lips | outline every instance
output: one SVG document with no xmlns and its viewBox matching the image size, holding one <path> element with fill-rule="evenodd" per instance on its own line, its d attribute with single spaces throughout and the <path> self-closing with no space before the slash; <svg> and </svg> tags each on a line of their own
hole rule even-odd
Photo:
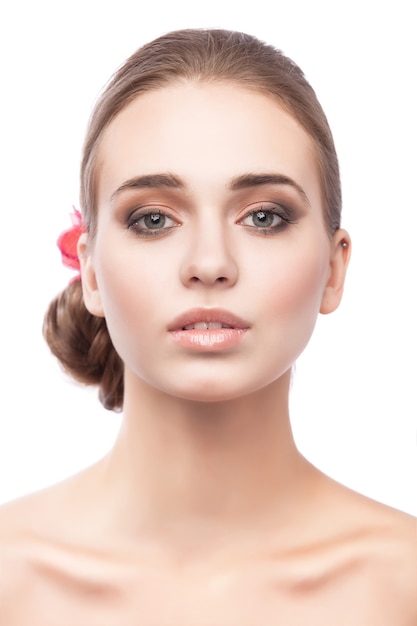
<svg viewBox="0 0 417 626">
<path fill-rule="evenodd" d="M 222 309 L 208 309 L 201 308 L 190 310 L 176 318 L 168 328 L 171 338 L 180 349 L 193 353 L 207 353 L 230 351 L 240 346 L 250 326 L 246 321 L 231 313 Z"/>
<path fill-rule="evenodd" d="M 174 319 L 173 322 L 169 325 L 168 330 L 172 332 L 178 331 L 199 330 L 206 330 L 219 329 L 223 328 L 228 329 L 245 330 L 249 328 L 249 323 L 234 314 L 222 309 L 197 308 L 188 311 Z"/>
</svg>

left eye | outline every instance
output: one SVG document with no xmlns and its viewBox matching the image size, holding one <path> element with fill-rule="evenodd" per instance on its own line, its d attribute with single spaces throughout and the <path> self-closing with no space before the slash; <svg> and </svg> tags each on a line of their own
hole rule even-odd
<svg viewBox="0 0 417 626">
<path fill-rule="evenodd" d="M 284 218 L 275 212 L 271 210 L 258 209 L 260 210 L 252 212 L 245 217 L 241 222 L 242 224 L 256 228 L 274 228 L 278 227 L 285 222 Z"/>
</svg>

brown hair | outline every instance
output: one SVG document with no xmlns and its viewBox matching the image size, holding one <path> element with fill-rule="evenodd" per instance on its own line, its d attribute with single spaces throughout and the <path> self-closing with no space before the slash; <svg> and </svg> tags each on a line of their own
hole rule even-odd
<svg viewBox="0 0 417 626">
<path fill-rule="evenodd" d="M 321 180 L 324 217 L 329 236 L 340 227 L 341 195 L 338 161 L 331 132 L 326 117 L 314 91 L 297 65 L 278 50 L 247 34 L 232 31 L 196 29 L 176 31 L 160 37 L 142 47 L 129 58 L 114 75 L 97 102 L 90 119 L 85 142 L 81 167 L 80 201 L 90 240 L 94 239 L 97 228 L 96 184 L 98 148 L 104 131 L 121 110 L 138 95 L 180 81 L 209 82 L 231 82 L 273 97 L 300 123 L 312 140 L 316 151 Z M 123 402 L 123 365 L 110 340 L 105 319 L 90 315 L 83 304 L 80 281 L 69 285 L 51 304 L 44 321 L 44 335 L 52 351 L 59 359 L 65 370 L 81 382 L 98 385 L 100 400 L 107 409 L 121 409 Z"/>
</svg>

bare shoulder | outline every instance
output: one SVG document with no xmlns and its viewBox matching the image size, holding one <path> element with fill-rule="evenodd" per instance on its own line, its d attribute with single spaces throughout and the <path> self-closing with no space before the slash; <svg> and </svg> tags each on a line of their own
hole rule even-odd
<svg viewBox="0 0 417 626">
<path fill-rule="evenodd" d="M 29 590 L 34 588 L 36 579 L 34 572 L 39 542 L 36 531 L 37 521 L 37 512 L 42 509 L 44 499 L 43 496 L 27 496 L 0 507 L 0 623 L 6 623 L 12 626 L 25 624 L 26 616 L 21 615 L 23 609 L 21 599 L 27 598 Z"/>
<path fill-rule="evenodd" d="M 392 613 L 392 623 L 414 626 L 417 622 L 417 519 L 413 516 L 377 502 L 338 485 L 334 491 L 337 510 L 334 520 L 336 525 L 343 529 L 341 535 L 347 539 L 340 542 L 347 556 L 345 561 L 356 564 L 351 568 L 353 586 L 361 584 L 381 607 L 381 620 Z"/>
<path fill-rule="evenodd" d="M 30 587 L 39 557 L 43 552 L 47 543 L 48 530 L 53 527 L 59 528 L 61 519 L 65 514 L 62 506 L 66 489 L 64 485 L 26 496 L 1 506 L 0 509 L 0 607 L 4 607 L 7 601 L 13 602 L 26 587 Z"/>
<path fill-rule="evenodd" d="M 69 479 L 63 482 L 38 492 L 27 495 L 0 506 L 0 544 L 3 556 L 13 550 L 17 550 L 18 546 L 27 545 L 46 534 L 48 528 L 56 528 L 60 526 L 63 519 L 67 516 L 69 507 L 68 500 L 68 495 L 71 489 L 71 484 L 75 479 Z"/>
<path fill-rule="evenodd" d="M 387 559 L 394 559 L 406 565 L 410 565 L 417 576 L 417 519 L 411 515 L 388 506 L 346 489 L 346 498 L 351 510 L 346 519 L 352 523 L 352 527 L 360 529 L 369 537 L 370 546 L 374 545 L 377 548 L 384 546 L 384 554 Z"/>
<path fill-rule="evenodd" d="M 387 508 L 387 510 L 379 511 L 375 518 L 380 525 L 375 524 L 374 541 L 370 541 L 370 555 L 373 556 L 374 562 L 380 573 L 383 591 L 398 594 L 398 600 L 403 602 L 410 601 L 417 615 L 417 520 L 412 516 Z"/>
<path fill-rule="evenodd" d="M 398 606 L 403 607 L 404 613 L 412 615 L 417 625 L 417 521 L 414 517 L 378 504 L 374 504 L 375 509 L 373 513 L 375 521 L 374 539 L 370 541 L 369 548 L 370 557 L 381 582 L 381 593 L 386 597 L 391 597 L 393 602 L 398 602 Z M 368 521 L 372 522 L 372 512 Z"/>
<path fill-rule="evenodd" d="M 81 505 L 75 494 L 81 490 L 85 481 L 75 477 L 57 485 L 0 506 L 0 623 L 10 626 L 31 624 L 35 626 L 41 623 L 47 626 L 53 618 L 45 613 L 54 605 L 64 606 L 74 601 L 85 580 L 96 580 L 95 575 L 100 568 L 100 560 L 86 547 L 86 543 L 79 540 L 83 518 L 80 514 Z"/>
</svg>

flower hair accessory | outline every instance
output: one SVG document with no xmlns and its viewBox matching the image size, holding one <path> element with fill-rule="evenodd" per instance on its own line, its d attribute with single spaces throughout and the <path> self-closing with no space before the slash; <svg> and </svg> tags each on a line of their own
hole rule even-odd
<svg viewBox="0 0 417 626">
<path fill-rule="evenodd" d="M 62 232 L 57 241 L 57 245 L 61 253 L 63 265 L 69 268 L 78 270 L 78 274 L 70 281 L 73 282 L 81 279 L 80 268 L 80 261 L 78 256 L 77 247 L 78 241 L 82 233 L 86 232 L 86 228 L 80 211 L 73 207 L 73 211 L 70 215 L 72 223 L 72 227 Z"/>
</svg>

